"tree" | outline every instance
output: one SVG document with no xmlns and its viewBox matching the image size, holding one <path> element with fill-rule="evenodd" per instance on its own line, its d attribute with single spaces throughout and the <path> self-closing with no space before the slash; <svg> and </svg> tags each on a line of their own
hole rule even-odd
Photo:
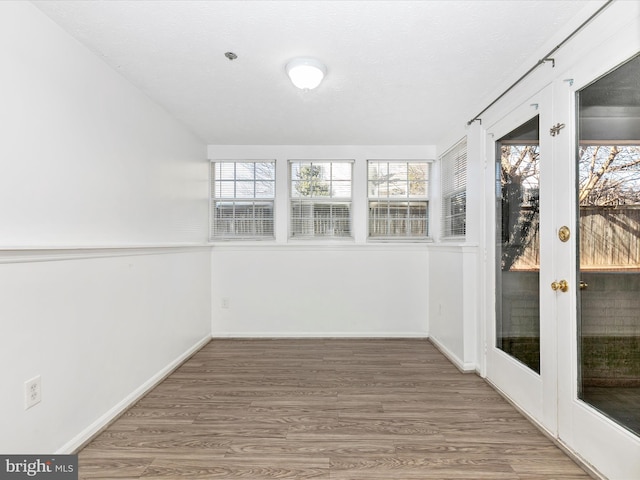
<svg viewBox="0 0 640 480">
<path fill-rule="evenodd" d="M 581 146 L 579 152 L 580 158 L 579 175 L 579 205 L 584 206 L 613 206 L 629 204 L 635 204 L 640 202 L 640 147 L 636 146 Z"/>
<path fill-rule="evenodd" d="M 410 196 L 422 196 L 426 195 L 426 179 L 427 175 L 426 173 L 428 168 L 426 164 L 409 164 L 408 167 L 409 193 Z"/>
<path fill-rule="evenodd" d="M 509 270 L 513 265 L 532 244 L 539 227 L 539 190 L 537 182 L 539 167 L 539 155 L 537 146 L 502 146 L 500 179 L 502 194 L 502 270 Z M 640 203 L 640 146 L 590 145 L 579 147 L 579 187 L 578 198 L 580 206 L 607 206 L 632 205 Z"/>
<path fill-rule="evenodd" d="M 295 189 L 301 196 L 308 197 L 329 196 L 330 192 L 328 183 L 324 179 L 322 169 L 320 166 L 314 165 L 305 165 L 300 168 L 296 175 L 298 180 L 295 183 Z"/>
<path fill-rule="evenodd" d="M 502 270 L 510 270 L 516 261 L 533 242 L 539 227 L 539 187 L 538 183 L 539 163 L 539 145 L 507 145 L 501 147 L 501 159 L 500 180 L 502 199 L 502 220 L 501 229 L 502 239 L 501 262 Z"/>
</svg>

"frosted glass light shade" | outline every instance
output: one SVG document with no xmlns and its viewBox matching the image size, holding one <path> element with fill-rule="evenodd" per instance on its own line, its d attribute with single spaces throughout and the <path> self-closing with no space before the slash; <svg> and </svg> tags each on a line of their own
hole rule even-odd
<svg viewBox="0 0 640 480">
<path fill-rule="evenodd" d="M 309 58 L 295 58 L 286 65 L 286 71 L 293 84 L 299 89 L 310 90 L 318 87 L 326 74 L 326 68 L 322 63 L 315 59 Z"/>
</svg>

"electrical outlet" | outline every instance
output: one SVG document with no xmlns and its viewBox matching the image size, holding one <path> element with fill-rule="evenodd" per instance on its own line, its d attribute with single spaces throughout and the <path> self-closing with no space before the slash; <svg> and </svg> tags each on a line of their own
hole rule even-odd
<svg viewBox="0 0 640 480">
<path fill-rule="evenodd" d="M 224 309 L 228 309 L 230 305 L 230 301 L 228 297 L 224 297 L 222 298 L 221 307 Z"/>
<path fill-rule="evenodd" d="M 41 402 L 41 378 L 39 375 L 25 382 L 25 410 L 30 408 L 37 404 Z"/>
</svg>

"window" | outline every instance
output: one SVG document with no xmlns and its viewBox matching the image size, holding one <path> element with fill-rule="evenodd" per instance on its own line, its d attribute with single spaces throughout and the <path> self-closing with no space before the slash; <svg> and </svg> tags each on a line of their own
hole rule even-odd
<svg viewBox="0 0 640 480">
<path fill-rule="evenodd" d="M 428 190 L 430 163 L 423 161 L 377 161 L 369 160 L 368 165 L 369 237 L 374 238 L 411 239 L 428 238 Z"/>
<path fill-rule="evenodd" d="M 352 161 L 290 161 L 290 238 L 351 237 L 352 168 Z"/>
<path fill-rule="evenodd" d="M 459 142 L 441 157 L 442 224 L 442 237 L 463 237 L 466 233 L 466 217 L 467 143 L 466 138 Z"/>
<path fill-rule="evenodd" d="M 212 240 L 229 239 L 274 238 L 274 232 L 275 161 L 222 161 L 211 163 L 211 227 L 210 236 Z"/>
</svg>

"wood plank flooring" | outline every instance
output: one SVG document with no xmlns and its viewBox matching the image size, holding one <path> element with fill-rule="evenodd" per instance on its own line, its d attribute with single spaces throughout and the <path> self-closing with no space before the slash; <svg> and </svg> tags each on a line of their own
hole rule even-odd
<svg viewBox="0 0 640 480">
<path fill-rule="evenodd" d="M 253 340 L 213 340 L 82 450 L 79 454 L 80 479 L 341 479 L 392 480 L 417 479 L 497 480 L 584 479 L 591 478 L 475 374 L 461 374 L 428 341 L 417 339 L 323 339 Z"/>
</svg>

